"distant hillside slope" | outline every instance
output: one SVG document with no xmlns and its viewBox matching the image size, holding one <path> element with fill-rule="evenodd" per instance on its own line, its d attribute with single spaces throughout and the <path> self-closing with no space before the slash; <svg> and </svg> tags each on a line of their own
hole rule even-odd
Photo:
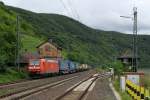
<svg viewBox="0 0 150 100">
<path fill-rule="evenodd" d="M 6 63 L 14 63 L 16 47 L 17 42 L 15 41 L 17 40 L 16 37 L 16 18 L 17 14 L 13 11 L 9 9 L 1 2 L 0 3 L 0 69 L 5 66 Z M 34 32 L 32 25 L 28 23 L 23 19 L 21 17 L 19 18 L 20 22 L 19 25 L 20 29 L 19 33 L 20 33 L 22 43 L 20 44 L 22 48 L 21 47 L 22 51 L 25 49 L 29 49 L 29 51 L 33 51 L 31 50 L 36 47 L 35 45 L 34 47 L 35 43 L 39 43 L 41 39 L 42 38 L 34 35 L 37 32 Z M 30 45 L 27 46 L 27 42 L 28 44 L 29 42 L 30 41 Z M 26 40 L 30 38 L 31 38 L 32 38 L 32 40 Z M 32 45 L 33 43 L 34 45 Z M 29 46 L 31 47 L 28 47 Z"/>
<path fill-rule="evenodd" d="M 18 13 L 21 17 L 30 27 L 29 29 L 33 32 L 32 36 L 36 38 L 40 36 L 44 37 L 45 39 L 48 38 L 53 38 L 54 42 L 57 42 L 63 49 L 63 55 L 67 58 L 84 63 L 87 63 L 98 66 L 99 65 L 108 63 L 113 60 L 118 56 L 125 50 L 127 49 L 131 49 L 132 45 L 131 46 L 132 40 L 131 35 L 124 34 L 116 32 L 112 32 L 97 30 L 88 27 L 75 20 L 72 19 L 65 16 L 53 14 L 41 14 L 35 13 L 21 9 L 12 7 L 7 7 L 12 11 Z M 141 59 L 140 64 L 140 66 L 145 67 L 149 67 L 150 61 L 149 62 L 150 56 L 150 49 L 149 45 L 150 41 L 150 36 L 139 36 L 139 51 Z M 25 35 L 28 35 L 28 32 L 25 32 Z M 30 45 L 30 43 L 27 44 Z"/>
</svg>

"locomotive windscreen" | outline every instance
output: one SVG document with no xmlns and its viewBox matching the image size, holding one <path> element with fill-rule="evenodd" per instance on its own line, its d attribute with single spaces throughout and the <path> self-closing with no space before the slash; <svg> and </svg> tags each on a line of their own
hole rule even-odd
<svg viewBox="0 0 150 100">
<path fill-rule="evenodd" d="M 30 65 L 39 65 L 40 61 L 39 63 L 39 60 L 32 60 L 31 62 L 30 60 Z"/>
</svg>

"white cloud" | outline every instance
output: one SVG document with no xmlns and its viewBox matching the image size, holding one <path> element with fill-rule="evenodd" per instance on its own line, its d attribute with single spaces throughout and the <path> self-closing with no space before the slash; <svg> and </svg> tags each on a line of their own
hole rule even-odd
<svg viewBox="0 0 150 100">
<path fill-rule="evenodd" d="M 66 8 L 65 9 L 61 1 L 62 0 L 1 0 L 4 1 L 6 4 L 19 7 L 30 10 L 35 12 L 46 13 L 54 13 L 63 14 L 68 16 L 73 17 L 77 19 L 77 15 L 75 13 L 77 12 L 82 22 L 83 23 L 94 28 L 108 30 L 118 31 L 123 32 L 132 33 L 132 21 L 133 20 L 120 18 L 121 15 L 130 16 L 132 16 L 132 10 L 134 5 L 138 7 L 138 29 L 140 34 L 145 34 L 150 33 L 150 15 L 149 11 L 150 7 L 150 1 L 148 0 L 69 0 L 63 0 L 63 1 L 65 4 Z M 74 9 L 73 14 L 71 12 L 71 8 Z"/>
</svg>

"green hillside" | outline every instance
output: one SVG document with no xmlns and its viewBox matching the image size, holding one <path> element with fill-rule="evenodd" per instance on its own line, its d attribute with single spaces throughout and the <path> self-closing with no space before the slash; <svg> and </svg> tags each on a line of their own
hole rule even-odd
<svg viewBox="0 0 150 100">
<path fill-rule="evenodd" d="M 6 63 L 14 63 L 15 58 L 16 42 L 16 19 L 17 13 L 9 9 L 1 2 L 0 3 L 0 68 L 2 68 L 6 66 Z M 20 45 L 21 45 L 21 47 L 22 51 L 28 47 L 28 50 L 29 49 L 29 51 L 33 51 L 36 46 L 35 43 L 39 43 L 43 41 L 44 40 L 40 37 L 35 35 L 34 33 L 35 33 L 33 29 L 32 25 L 31 25 L 24 20 L 23 18 L 19 18 L 20 20 L 20 27 L 21 41 L 22 41 Z M 28 43 L 29 45 L 28 41 L 30 41 L 30 45 L 27 46 Z M 30 49 L 29 47 L 33 47 L 31 48 Z"/>
<path fill-rule="evenodd" d="M 124 34 L 117 32 L 111 32 L 99 30 L 96 30 L 86 26 L 75 20 L 67 17 L 65 16 L 53 14 L 41 14 L 35 13 L 21 9 L 12 7 L 7 7 L 1 4 L 0 6 L 1 6 L 0 10 L 3 14 L 0 15 L 0 18 L 3 18 L 2 15 L 7 15 L 9 19 L 10 18 L 13 18 L 8 21 L 9 22 L 15 22 L 16 14 L 20 15 L 21 19 L 20 23 L 21 23 L 22 34 L 24 34 L 22 37 L 22 43 L 23 45 L 22 50 L 27 49 L 30 51 L 34 51 L 35 49 L 36 44 L 40 43 L 40 42 L 49 38 L 51 38 L 59 45 L 63 48 L 63 53 L 64 57 L 83 63 L 89 63 L 87 64 L 97 65 L 106 64 L 113 60 L 118 56 L 125 50 L 127 49 L 131 49 L 132 38 L 131 35 Z M 149 45 L 150 41 L 150 36 L 141 36 L 143 35 L 139 36 L 139 51 L 141 59 L 140 64 L 141 67 L 149 67 L 150 61 L 148 61 L 150 57 L 150 49 Z M 11 24 L 13 25 L 9 25 L 10 31 L 14 37 L 15 38 L 15 28 L 15 24 Z M 15 42 L 13 42 L 9 43 L 12 45 L 16 42 L 14 38 L 10 40 Z M 6 28 L 4 24 L 0 26 L 5 27 L 3 30 L 7 30 L 7 26 Z M 6 23 L 7 20 L 2 20 Z M 4 41 L 8 42 L 5 38 Z M 10 12 L 14 14 L 9 14 Z M 0 37 L 1 35 L 3 33 L 0 33 Z M 1 24 L 1 19 L 0 22 Z"/>
</svg>

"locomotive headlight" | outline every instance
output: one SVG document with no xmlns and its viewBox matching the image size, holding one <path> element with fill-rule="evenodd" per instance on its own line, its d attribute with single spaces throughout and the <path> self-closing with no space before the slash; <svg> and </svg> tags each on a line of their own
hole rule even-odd
<svg viewBox="0 0 150 100">
<path fill-rule="evenodd" d="M 40 67 L 32 66 L 34 67 L 29 67 L 29 69 L 40 69 Z"/>
<path fill-rule="evenodd" d="M 29 67 L 29 69 L 33 69 L 33 67 Z"/>
</svg>

